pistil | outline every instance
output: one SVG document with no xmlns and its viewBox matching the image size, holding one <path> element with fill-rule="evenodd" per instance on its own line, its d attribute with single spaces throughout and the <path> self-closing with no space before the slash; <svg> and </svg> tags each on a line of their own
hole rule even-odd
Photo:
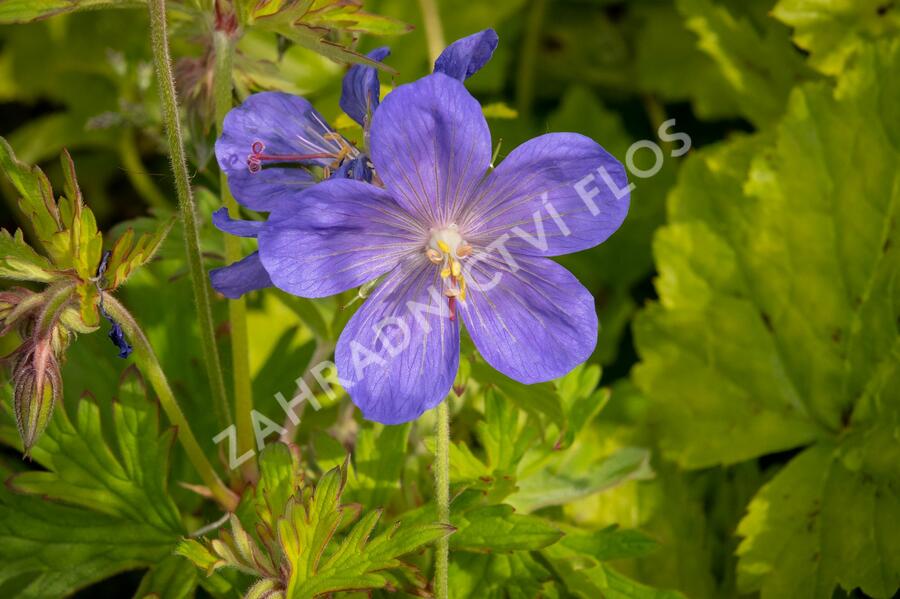
<svg viewBox="0 0 900 599">
<path fill-rule="evenodd" d="M 461 259 L 472 255 L 472 247 L 464 241 L 456 225 L 452 224 L 448 227 L 432 230 L 428 246 L 425 251 L 426 257 L 434 264 L 440 267 L 439 274 L 444 284 L 443 294 L 448 298 L 448 305 L 450 313 L 450 320 L 455 320 L 457 300 L 465 302 L 467 285 L 463 272 Z"/>
<path fill-rule="evenodd" d="M 247 159 L 247 164 L 251 173 L 258 173 L 262 168 L 262 162 L 269 162 L 286 163 L 295 162 L 302 162 L 319 159 L 335 158 L 336 154 L 326 153 L 302 154 L 264 154 L 265 144 L 260 141 L 255 141 L 251 146 L 251 153 Z"/>
<path fill-rule="evenodd" d="M 332 160 L 325 168 L 326 178 L 330 177 L 331 172 L 338 168 L 344 160 L 354 158 L 360 153 L 339 134 L 331 132 L 322 136 L 325 140 L 337 142 L 339 149 L 334 152 L 324 152 L 305 154 L 272 154 L 264 153 L 265 144 L 258 140 L 252 143 L 251 152 L 248 156 L 247 161 L 248 168 L 251 173 L 257 173 L 261 171 L 265 162 L 276 163 L 289 163 L 296 162 L 300 163 L 318 160 Z"/>
</svg>

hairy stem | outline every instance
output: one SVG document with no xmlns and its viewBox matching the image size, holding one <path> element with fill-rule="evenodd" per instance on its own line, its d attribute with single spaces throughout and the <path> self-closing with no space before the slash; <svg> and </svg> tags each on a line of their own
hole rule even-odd
<svg viewBox="0 0 900 599">
<path fill-rule="evenodd" d="M 436 0 L 419 0 L 420 7 L 424 23 L 425 32 L 430 60 L 433 64 L 437 59 L 445 47 L 444 35 Z"/>
<path fill-rule="evenodd" d="M 188 263 L 199 320 L 201 340 L 206 368 L 213 400 L 213 408 L 222 428 L 230 425 L 230 411 L 221 364 L 215 338 L 208 282 L 202 262 L 196 211 L 192 195 L 179 119 L 175 87 L 168 45 L 165 0 L 149 0 L 152 48 L 172 167 L 179 204 Z"/>
<path fill-rule="evenodd" d="M 197 441 L 184 414 L 181 410 L 152 347 L 143 331 L 133 317 L 117 299 L 107 293 L 104 298 L 104 307 L 113 319 L 121 325 L 126 335 L 134 347 L 134 360 L 157 395 L 161 406 L 171 423 L 177 430 L 177 438 L 187 453 L 188 457 L 204 484 L 223 508 L 230 512 L 235 511 L 239 499 L 223 482 L 219 477 Z"/>
<path fill-rule="evenodd" d="M 450 430 L 449 399 L 446 399 L 436 407 L 436 443 L 433 467 L 435 479 L 435 495 L 437 506 L 437 518 L 439 522 L 450 524 L 449 477 L 449 448 Z M 442 26 L 436 0 L 419 0 L 430 57 L 433 65 L 445 47 Z M 433 585 L 434 598 L 439 599 L 449 599 L 449 539 L 444 537 L 436 541 L 435 554 L 435 571 Z"/>
<path fill-rule="evenodd" d="M 119 154 L 126 175 L 134 188 L 150 207 L 169 210 L 172 206 L 147 173 L 145 166 L 141 160 L 136 141 L 136 132 L 127 128 L 122 134 L 119 143 Z"/>
<path fill-rule="evenodd" d="M 435 494 L 437 506 L 437 517 L 439 522 L 450 524 L 449 471 L 450 420 L 449 409 L 449 399 L 446 399 L 436 407 L 436 438 L 435 459 L 433 468 L 435 477 Z M 434 594 L 437 599 L 447 599 L 449 595 L 449 538 L 445 536 L 437 541 L 436 547 L 435 560 Z"/>
<path fill-rule="evenodd" d="M 251 414 L 253 409 L 253 403 L 249 355 L 249 343 L 246 300 L 242 297 L 228 301 L 231 344 L 234 393 L 234 403 L 238 456 L 253 450 L 254 437 Z M 232 70 L 235 49 L 234 38 L 225 32 L 217 31 L 214 38 L 215 59 L 214 76 L 214 95 L 216 124 L 218 135 L 222 135 L 224 118 L 233 105 L 233 93 Z M 225 173 L 220 171 L 220 198 L 232 218 L 240 218 L 239 208 L 229 190 Z M 240 238 L 224 233 L 225 259 L 230 264 L 242 259 Z M 257 465 L 255 460 L 247 460 L 242 467 L 243 477 L 250 482 L 257 479 Z"/>
</svg>

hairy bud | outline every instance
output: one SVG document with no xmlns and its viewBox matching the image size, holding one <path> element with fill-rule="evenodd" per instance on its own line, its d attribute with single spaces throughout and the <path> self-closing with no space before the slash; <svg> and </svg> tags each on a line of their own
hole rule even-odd
<svg viewBox="0 0 900 599">
<path fill-rule="evenodd" d="M 40 339 L 30 340 L 21 348 L 16 358 L 13 370 L 14 408 L 18 429 L 26 455 L 36 443 L 50 421 L 56 401 L 62 396 L 62 381 L 58 362 L 50 336 Z"/>
</svg>

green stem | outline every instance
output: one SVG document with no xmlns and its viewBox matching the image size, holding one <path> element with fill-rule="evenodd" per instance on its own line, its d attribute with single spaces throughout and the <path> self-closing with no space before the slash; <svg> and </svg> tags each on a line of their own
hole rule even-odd
<svg viewBox="0 0 900 599">
<path fill-rule="evenodd" d="M 435 477 L 435 494 L 437 506 L 437 517 L 439 522 L 450 524 L 449 471 L 450 428 L 449 397 L 436 407 L 436 436 L 435 459 L 433 468 Z M 449 595 L 449 537 L 443 537 L 437 541 L 435 560 L 434 595 L 436 599 L 447 599 Z"/>
<path fill-rule="evenodd" d="M 153 349 L 143 331 L 133 317 L 121 303 L 111 295 L 106 294 L 104 298 L 104 307 L 113 319 L 121 325 L 126 335 L 134 347 L 134 360 L 158 396 L 160 404 L 172 425 L 176 427 L 178 440 L 184 448 L 191 462 L 204 484 L 222 507 L 230 512 L 235 511 L 239 499 L 220 479 L 196 439 L 185 416 L 179 406 Z"/>
<path fill-rule="evenodd" d="M 449 454 L 450 432 L 449 397 L 436 407 L 436 442 L 433 468 L 435 480 L 435 495 L 437 507 L 437 520 L 442 523 L 450 524 L 449 475 Z M 441 20 L 435 0 L 419 0 L 424 23 L 430 58 L 433 64 L 445 47 Z M 435 571 L 433 584 L 434 598 L 439 599 L 449 599 L 449 538 L 443 537 L 436 542 L 435 553 Z"/>
<path fill-rule="evenodd" d="M 246 300 L 242 297 L 228 301 L 232 356 L 236 433 L 239 456 L 253 450 L 254 437 L 252 418 L 253 403 L 249 355 L 249 342 Z M 217 31 L 214 35 L 215 61 L 214 80 L 214 95 L 217 132 L 221 137 L 224 118 L 233 105 L 233 92 L 232 71 L 235 48 L 234 38 L 226 33 Z M 220 198 L 232 218 L 240 218 L 239 207 L 229 190 L 225 173 L 220 171 Z M 225 258 L 228 263 L 234 263 L 242 258 L 240 238 L 224 233 Z M 241 468 L 245 480 L 256 481 L 258 470 L 255 460 L 247 460 Z"/>
<path fill-rule="evenodd" d="M 436 61 L 439 56 L 446 46 L 439 11 L 435 0 L 419 0 L 420 7 L 424 23 L 425 32 L 429 54 L 432 64 Z"/>
<path fill-rule="evenodd" d="M 537 60 L 540 36 L 542 30 L 545 10 L 545 0 L 533 0 L 526 24 L 526 28 L 523 40 L 518 71 L 516 95 L 518 112 L 520 117 L 527 118 L 530 114 L 534 96 L 535 84 L 535 64 Z"/>
<path fill-rule="evenodd" d="M 167 210 L 171 209 L 171 204 L 147 174 L 145 166 L 141 160 L 136 141 L 136 132 L 128 129 L 122 132 L 119 144 L 119 153 L 126 175 L 134 188 L 150 207 Z"/>
<path fill-rule="evenodd" d="M 213 408 L 223 429 L 231 424 L 229 404 L 215 337 L 208 282 L 202 262 L 196 211 L 191 190 L 179 119 L 176 95 L 168 44 L 165 5 L 165 0 L 148 0 L 151 25 L 151 37 L 156 71 L 173 172 L 179 204 L 188 262 L 198 314 L 201 340 L 206 368 L 213 400 Z"/>
</svg>

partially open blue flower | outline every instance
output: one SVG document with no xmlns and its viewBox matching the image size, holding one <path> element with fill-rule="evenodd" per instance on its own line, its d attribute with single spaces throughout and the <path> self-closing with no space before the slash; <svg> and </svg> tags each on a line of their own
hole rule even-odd
<svg viewBox="0 0 900 599">
<path fill-rule="evenodd" d="M 216 155 L 220 167 L 226 174 L 230 190 L 240 204 L 253 210 L 268 212 L 279 206 L 289 206 L 296 201 L 299 191 L 316 183 L 317 179 L 309 167 L 321 167 L 327 178 L 348 178 L 367 182 L 372 180 L 372 169 L 368 157 L 333 129 L 305 98 L 279 92 L 262 92 L 250 96 L 239 106 L 229 112 L 223 123 L 223 133 L 216 143 Z M 341 108 L 363 126 L 377 105 L 380 91 L 377 69 L 364 65 L 353 65 L 344 77 Z M 236 298 L 250 291 L 271 286 L 270 278 L 259 261 L 258 253 L 254 253 L 238 262 L 209 272 L 213 287 L 228 298 Z M 220 230 L 244 237 L 256 237 L 253 223 L 228 219 L 227 210 L 223 209 L 214 214 L 213 222 Z M 380 63 L 389 53 L 388 48 L 380 48 L 367 55 Z"/>
<path fill-rule="evenodd" d="M 240 204 L 252 210 L 267 212 L 295 205 L 300 191 L 319 182 L 310 167 L 323 168 L 326 178 L 345 178 L 370 182 L 373 175 L 372 164 L 364 150 L 354 146 L 332 128 L 305 98 L 279 92 L 262 92 L 250 96 L 239 106 L 230 111 L 224 120 L 222 136 L 217 140 L 215 148 L 219 166 L 226 174 L 230 190 Z M 354 64 L 344 77 L 340 107 L 367 130 L 379 102 L 380 86 L 376 67 Z M 239 262 L 210 272 L 212 286 L 230 299 L 272 285 L 255 252 Z M 452 43 L 437 62 L 468 77 L 486 63 L 496 44 L 496 34 L 490 29 Z M 220 225 L 227 222 L 227 217 L 220 214 L 212 221 L 223 231 L 246 237 L 256 236 L 234 231 Z M 383 47 L 368 53 L 370 59 L 381 62 L 389 55 L 389 48 Z"/>
<path fill-rule="evenodd" d="M 589 248 L 605 241 L 623 222 L 629 206 L 626 174 L 621 164 L 594 141 L 575 133 L 547 134 L 526 142 L 491 170 L 491 136 L 479 104 L 457 78 L 439 72 L 390 92 L 373 115 L 370 129 L 370 157 L 383 187 L 347 179 L 332 179 L 306 189 L 296 202 L 274 205 L 268 221 L 258 228 L 259 260 L 275 286 L 298 296 L 323 298 L 381 278 L 378 286 L 348 323 L 337 344 L 336 361 L 341 382 L 366 418 L 387 424 L 409 421 L 441 402 L 451 388 L 459 362 L 460 320 L 464 323 L 479 352 L 497 370 L 521 382 L 532 383 L 561 376 L 588 358 L 596 345 L 597 319 L 592 296 L 571 273 L 548 258 Z M 468 73 L 470 67 L 453 67 L 454 74 Z M 466 61 L 457 58 L 447 62 L 459 66 Z"/>
<path fill-rule="evenodd" d="M 294 200 L 298 190 L 317 182 L 309 167 L 323 167 L 327 179 L 333 176 L 370 180 L 371 174 L 365 155 L 331 127 L 305 98 L 280 92 L 262 92 L 250 96 L 240 105 L 227 114 L 223 124 L 223 132 L 215 147 L 218 164 L 226 173 L 231 191 L 239 203 L 253 210 L 268 211 L 281 202 Z M 378 104 L 379 84 L 377 68 L 365 65 L 353 65 L 343 79 L 343 91 L 340 103 L 343 110 L 362 125 Z M 389 48 L 378 48 L 367 56 L 379 62 L 389 55 Z"/>
</svg>

